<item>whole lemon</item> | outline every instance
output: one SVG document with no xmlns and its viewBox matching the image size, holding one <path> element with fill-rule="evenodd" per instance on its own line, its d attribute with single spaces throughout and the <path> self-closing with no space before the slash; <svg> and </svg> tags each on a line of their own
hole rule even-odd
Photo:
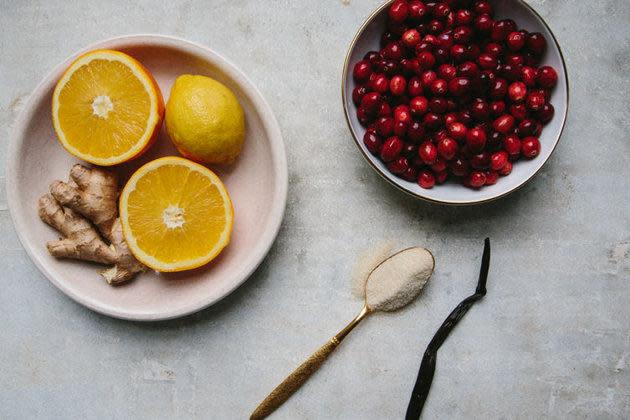
<svg viewBox="0 0 630 420">
<path fill-rule="evenodd" d="M 197 75 L 181 75 L 176 80 L 172 88 L 166 107 L 165 124 L 171 140 L 180 153 L 187 158 L 204 163 L 216 163 L 221 164 L 230 163 L 240 154 L 245 136 L 245 120 L 243 110 L 233 92 L 223 84 L 209 77 Z"/>
</svg>

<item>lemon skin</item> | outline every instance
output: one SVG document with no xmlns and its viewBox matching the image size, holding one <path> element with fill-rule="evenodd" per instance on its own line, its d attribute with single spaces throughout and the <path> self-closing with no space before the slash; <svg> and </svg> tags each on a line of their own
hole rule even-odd
<svg viewBox="0 0 630 420">
<path fill-rule="evenodd" d="M 165 122 L 168 135 L 177 149 L 183 156 L 198 162 L 210 164 L 228 164 L 234 161 L 241 151 L 245 137 L 245 119 L 243 110 L 236 97 L 231 90 L 219 82 L 209 77 L 197 75 L 181 75 L 176 80 L 171 90 L 170 96 L 166 106 Z"/>
</svg>

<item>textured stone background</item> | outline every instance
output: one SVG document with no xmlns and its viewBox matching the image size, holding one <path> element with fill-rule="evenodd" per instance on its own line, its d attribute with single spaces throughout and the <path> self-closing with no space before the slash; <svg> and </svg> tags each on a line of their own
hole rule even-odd
<svg viewBox="0 0 630 420">
<path fill-rule="evenodd" d="M 339 92 L 340 75 L 346 48 L 359 25 L 379 0 L 275 1 L 238 0 L 167 2 L 145 1 L 0 1 L 0 116 L 1 150 L 4 157 L 11 126 L 32 89 L 50 68 L 84 45 L 114 35 L 149 32 L 177 35 L 212 47 L 239 65 L 267 97 L 279 121 L 287 148 L 290 182 L 286 216 L 278 239 L 262 266 L 244 286 L 214 307 L 185 319 L 160 324 L 139 324 L 113 320 L 88 311 L 58 292 L 34 267 L 19 244 L 9 216 L 4 191 L 0 195 L 0 317 L 0 418 L 243 418 L 292 369 L 350 319 L 362 306 L 350 294 L 348 278 L 356 253 L 381 240 L 394 238 L 400 246 L 422 244 L 432 249 L 438 262 L 437 271 L 422 299 L 401 313 L 375 316 L 359 327 L 306 387 L 279 410 L 275 418 L 381 419 L 402 418 L 423 350 L 443 318 L 475 285 L 483 237 L 491 236 L 494 247 L 488 297 L 473 309 L 441 350 L 433 389 L 424 412 L 428 418 L 630 418 L 630 169 L 627 112 L 630 107 L 630 3 L 626 0 L 534 0 L 530 3 L 549 22 L 563 48 L 571 77 L 571 110 L 563 140 L 546 168 L 522 190 L 498 202 L 474 208 L 449 208 L 422 203 L 397 192 L 374 173 L 355 149 L 344 121 Z"/>
</svg>

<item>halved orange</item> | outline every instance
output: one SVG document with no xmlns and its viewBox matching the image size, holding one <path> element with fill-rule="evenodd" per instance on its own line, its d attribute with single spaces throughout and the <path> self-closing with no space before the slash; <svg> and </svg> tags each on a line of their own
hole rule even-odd
<svg viewBox="0 0 630 420">
<path fill-rule="evenodd" d="M 123 189 L 120 198 L 120 216 L 124 235 L 129 248 L 138 260 L 155 270 L 168 272 L 192 269 L 207 263 L 217 256 L 229 242 L 233 223 L 233 207 L 226 188 L 214 172 L 203 166 L 184 158 L 171 156 L 154 160 L 144 165 L 133 174 Z"/>
<path fill-rule="evenodd" d="M 122 163 L 139 155 L 149 147 L 156 138 L 164 116 L 164 103 L 159 87 L 147 69 L 132 57 L 119 51 L 107 50 L 95 50 L 82 55 L 71 64 L 56 85 L 52 100 L 52 120 L 58 139 L 67 151 L 79 158 L 97 165 L 108 166 Z"/>
</svg>

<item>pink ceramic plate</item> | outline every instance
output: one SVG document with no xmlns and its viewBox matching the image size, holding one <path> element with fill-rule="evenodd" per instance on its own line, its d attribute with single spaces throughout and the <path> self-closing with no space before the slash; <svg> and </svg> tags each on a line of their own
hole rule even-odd
<svg viewBox="0 0 630 420">
<path fill-rule="evenodd" d="M 192 313 L 213 304 L 231 292 L 247 279 L 261 262 L 276 237 L 284 212 L 287 190 L 287 170 L 284 146 L 277 122 L 269 106 L 255 87 L 235 66 L 208 48 L 176 38 L 156 35 L 135 35 L 106 40 L 93 45 L 67 59 L 50 73 L 35 89 L 15 125 L 9 148 L 6 178 L 9 207 L 20 239 L 33 261 L 52 283 L 76 301 L 98 312 L 119 318 L 138 320 L 158 320 L 169 319 Z M 231 242 L 218 258 L 200 269 L 172 274 L 144 273 L 127 286 L 110 287 L 97 273 L 98 265 L 68 260 L 57 260 L 49 255 L 45 246 L 46 241 L 57 238 L 58 234 L 38 219 L 36 208 L 37 198 L 47 192 L 49 183 L 56 179 L 66 179 L 70 168 L 78 160 L 66 152 L 56 140 L 52 125 L 50 108 L 52 91 L 61 74 L 78 54 L 97 48 L 115 49 L 128 53 L 144 64 L 156 78 L 166 101 L 175 78 L 182 73 L 207 75 L 221 81 L 234 91 L 245 111 L 247 126 L 246 142 L 242 154 L 234 164 L 226 168 L 212 167 L 224 182 L 232 198 L 235 210 L 234 228 Z M 118 168 L 122 183 L 139 166 L 158 157 L 177 154 L 163 130 L 156 144 L 142 157 Z"/>
</svg>

